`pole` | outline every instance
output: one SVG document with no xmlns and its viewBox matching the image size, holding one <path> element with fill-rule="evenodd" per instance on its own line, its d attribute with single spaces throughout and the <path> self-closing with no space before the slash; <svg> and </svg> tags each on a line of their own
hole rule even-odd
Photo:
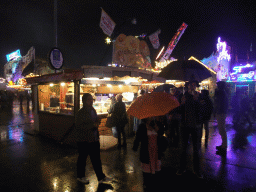
<svg viewBox="0 0 256 192">
<path fill-rule="evenodd" d="M 57 0 L 54 0 L 54 25 L 55 39 L 55 47 L 57 47 Z"/>
</svg>

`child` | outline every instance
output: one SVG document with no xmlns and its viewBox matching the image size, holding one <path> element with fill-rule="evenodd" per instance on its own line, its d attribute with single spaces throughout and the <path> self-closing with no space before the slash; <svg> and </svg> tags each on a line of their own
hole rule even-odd
<svg viewBox="0 0 256 192">
<path fill-rule="evenodd" d="M 163 153 L 158 146 L 159 146 L 158 141 L 160 141 L 159 136 L 162 134 L 158 134 L 159 130 L 158 126 L 154 122 L 153 118 L 146 118 L 148 119 L 143 119 L 142 123 L 139 125 L 134 142 L 133 151 L 137 151 L 139 144 L 141 143 L 140 151 L 140 155 L 141 167 L 143 174 L 143 187 L 146 188 L 151 188 L 152 183 L 157 183 L 155 179 L 152 179 L 154 178 L 156 173 L 158 173 L 161 169 L 161 160 L 160 160 Z"/>
</svg>

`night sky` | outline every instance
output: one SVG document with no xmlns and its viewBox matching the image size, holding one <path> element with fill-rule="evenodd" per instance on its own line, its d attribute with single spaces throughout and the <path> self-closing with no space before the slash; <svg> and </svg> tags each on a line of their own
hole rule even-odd
<svg viewBox="0 0 256 192">
<path fill-rule="evenodd" d="M 112 45 L 105 44 L 105 38 L 107 37 L 99 26 L 102 7 L 117 24 L 113 35 L 117 35 L 121 33 L 128 35 L 139 35 L 143 33 L 150 34 L 158 29 L 161 29 L 159 50 L 154 50 L 148 39 L 146 39 L 151 51 L 151 59 L 155 58 L 163 45 L 167 46 L 177 30 L 184 21 L 188 26 L 173 52 L 171 56 L 177 58 L 188 58 L 193 55 L 200 60 L 209 56 L 212 52 L 216 51 L 216 43 L 219 36 L 237 51 L 239 59 L 246 59 L 246 53 L 252 43 L 255 52 L 256 50 L 256 27 L 255 23 L 256 19 L 256 7 L 253 1 L 229 0 L 216 1 L 212 0 L 180 1 L 161 1 L 139 0 L 135 1 L 131 0 L 126 1 L 116 0 L 101 1 L 97 0 L 76 0 L 72 1 L 58 0 L 58 47 L 63 53 L 64 60 L 66 68 L 80 68 L 84 65 L 105 65 L 111 62 L 112 52 Z M 42 0 L 44 1 L 33 0 L 19 1 L 9 0 L 1 3 L 0 10 L 0 28 L 1 32 L 0 39 L 0 75 L 3 75 L 3 68 L 6 61 L 6 55 L 20 48 L 22 55 L 25 55 L 31 46 L 35 47 L 37 56 L 47 59 L 48 53 L 55 45 L 54 22 L 54 0 Z M 136 18 L 138 24 L 132 25 L 129 18 Z"/>
</svg>

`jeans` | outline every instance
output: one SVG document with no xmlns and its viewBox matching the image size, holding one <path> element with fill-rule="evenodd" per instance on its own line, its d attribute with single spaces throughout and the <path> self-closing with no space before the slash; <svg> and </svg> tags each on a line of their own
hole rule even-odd
<svg viewBox="0 0 256 192">
<path fill-rule="evenodd" d="M 106 177 L 105 176 L 102 170 L 102 165 L 100 157 L 100 145 L 99 141 L 90 143 L 86 142 L 79 142 L 77 143 L 79 156 L 78 155 L 77 166 L 77 177 L 80 178 L 85 177 L 85 176 L 86 161 L 89 154 L 91 161 L 95 172 L 98 179 L 99 180 L 100 180 Z"/>
<path fill-rule="evenodd" d="M 123 144 L 126 145 L 126 138 L 125 129 L 124 131 L 125 126 L 116 126 L 117 130 L 118 138 L 118 145 L 121 146 L 121 133 L 123 137 Z"/>
<path fill-rule="evenodd" d="M 201 125 L 199 125 L 195 127 L 181 127 L 181 134 L 182 146 L 181 153 L 180 166 L 180 170 L 183 171 L 186 169 L 186 160 L 188 144 L 189 139 L 189 135 L 191 134 L 193 145 L 193 163 L 194 171 L 198 173 L 200 170 L 200 160 L 201 138 Z"/>
<path fill-rule="evenodd" d="M 227 135 L 225 127 L 225 124 L 226 114 L 217 114 L 216 117 L 218 125 L 219 133 L 221 135 L 222 141 L 222 147 L 227 148 Z"/>
<path fill-rule="evenodd" d="M 204 128 L 205 130 L 205 138 L 206 142 L 208 142 L 209 134 L 209 120 L 205 120 L 204 122 L 203 120 L 202 127 L 202 132 L 203 130 Z"/>
</svg>

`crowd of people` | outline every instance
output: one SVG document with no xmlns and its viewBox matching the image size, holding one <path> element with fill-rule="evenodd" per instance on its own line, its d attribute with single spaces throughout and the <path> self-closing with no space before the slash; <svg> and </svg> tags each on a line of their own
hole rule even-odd
<svg viewBox="0 0 256 192">
<path fill-rule="evenodd" d="M 141 120 L 134 117 L 134 126 L 135 136 L 132 149 L 136 151 L 140 148 L 140 153 L 141 169 L 143 173 L 144 188 L 149 187 L 161 169 L 161 160 L 167 145 L 180 148 L 180 155 L 179 168 L 176 174 L 179 176 L 185 174 L 187 163 L 187 151 L 189 143 L 192 141 L 193 151 L 193 168 L 195 176 L 199 178 L 203 178 L 200 161 L 201 155 L 201 145 L 203 129 L 205 130 L 205 147 L 208 148 L 209 130 L 209 122 L 213 114 L 217 121 L 219 133 L 222 140 L 222 144 L 216 147 L 216 154 L 226 157 L 227 148 L 227 135 L 225 125 L 225 121 L 228 111 L 229 106 L 227 84 L 223 81 L 217 82 L 217 88 L 215 92 L 214 98 L 210 98 L 208 90 L 201 90 L 201 94 L 195 90 L 200 84 L 196 81 L 190 81 L 185 84 L 185 88 L 181 90 L 177 88 L 171 89 L 170 93 L 179 100 L 180 106 L 171 111 L 166 115 L 159 117 L 151 117 Z M 90 183 L 84 176 L 85 164 L 88 154 L 92 158 L 93 166 L 99 181 L 111 181 L 111 178 L 107 177 L 102 171 L 99 153 L 98 128 L 99 120 L 95 111 L 92 106 L 92 96 L 87 94 L 83 98 L 84 107 L 80 109 L 76 118 L 76 130 L 78 134 L 78 138 L 82 138 L 82 140 L 78 140 L 79 155 L 77 165 L 77 169 L 78 180 L 84 183 Z M 126 137 L 124 127 L 128 122 L 125 105 L 122 101 L 122 94 L 116 96 L 111 98 L 111 105 L 108 113 L 113 115 L 118 137 L 118 143 L 117 147 L 120 151 L 121 147 L 127 148 Z M 248 98 L 244 96 L 243 98 L 233 98 L 233 102 L 239 106 L 232 106 L 239 115 L 249 110 L 248 105 Z M 256 108 L 256 93 L 252 100 L 255 101 L 255 110 Z M 138 97 L 143 96 L 146 91 L 142 91 Z M 188 140 L 191 135 L 191 141 Z M 97 151 L 97 155 L 93 152 Z"/>
<path fill-rule="evenodd" d="M 23 105 L 23 101 L 26 101 L 27 105 L 28 106 L 29 106 L 29 102 L 33 100 L 32 99 L 31 94 L 27 91 L 16 91 L 0 90 L 0 109 L 12 109 L 14 101 L 15 100 L 17 100 L 21 107 Z"/>
</svg>

